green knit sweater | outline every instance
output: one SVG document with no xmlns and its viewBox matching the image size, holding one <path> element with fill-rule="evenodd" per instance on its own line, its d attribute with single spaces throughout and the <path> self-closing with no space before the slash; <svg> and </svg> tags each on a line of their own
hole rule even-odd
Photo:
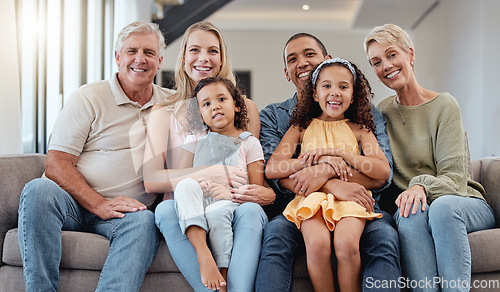
<svg viewBox="0 0 500 292">
<path fill-rule="evenodd" d="M 379 102 L 377 106 L 386 120 L 386 126 L 394 161 L 394 171 L 393 182 L 400 188 L 404 190 L 416 184 L 425 187 L 428 202 L 430 203 L 439 196 L 450 195 L 471 196 L 483 199 L 484 189 L 480 184 L 471 180 L 467 170 L 467 146 L 458 103 L 449 93 L 441 93 L 430 101 L 417 106 L 406 106 L 396 103 L 396 96 L 390 96 Z"/>
</svg>

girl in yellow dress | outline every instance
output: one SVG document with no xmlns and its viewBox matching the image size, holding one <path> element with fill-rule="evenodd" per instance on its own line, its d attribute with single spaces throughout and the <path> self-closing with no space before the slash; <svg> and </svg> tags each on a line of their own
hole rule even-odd
<svg viewBox="0 0 500 292">
<path fill-rule="evenodd" d="M 369 83 L 357 66 L 344 59 L 336 58 L 326 60 L 317 66 L 309 78 L 290 120 L 291 126 L 269 160 L 266 169 L 266 175 L 269 179 L 287 177 L 309 166 L 320 163 L 326 163 L 331 166 L 330 170 L 333 178 L 348 180 L 353 171 L 358 171 L 367 176 L 376 179 L 387 180 L 390 174 L 390 166 L 373 133 L 375 129 L 372 119 L 370 99 L 373 95 Z M 366 220 L 381 217 L 381 214 L 367 212 L 365 208 L 354 202 L 337 200 L 334 194 L 329 194 L 315 190 L 301 190 L 288 205 L 284 212 L 285 217 L 296 224 L 303 234 L 306 249 L 308 270 L 315 291 L 334 291 L 334 278 L 330 260 L 331 248 L 331 231 L 333 231 L 339 286 L 341 291 L 361 291 L 361 261 L 359 251 L 359 242 Z M 301 143 L 301 154 L 297 159 L 292 158 L 296 148 Z M 363 152 L 361 156 L 359 146 Z"/>
</svg>

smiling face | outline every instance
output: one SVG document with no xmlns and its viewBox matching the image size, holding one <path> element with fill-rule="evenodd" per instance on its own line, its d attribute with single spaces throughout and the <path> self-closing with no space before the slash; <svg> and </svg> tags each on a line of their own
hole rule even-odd
<svg viewBox="0 0 500 292">
<path fill-rule="evenodd" d="M 321 115 L 317 118 L 327 121 L 332 121 L 345 119 L 345 112 L 353 102 L 353 77 L 351 72 L 346 68 L 341 65 L 332 65 L 322 69 L 319 74 L 314 92 L 314 100 L 319 103 L 322 110 Z"/>
<path fill-rule="evenodd" d="M 220 71 L 222 62 L 221 57 L 220 43 L 216 35 L 212 32 L 200 30 L 196 30 L 189 34 L 184 55 L 184 69 L 187 74 L 195 85 L 201 80 L 207 77 L 214 77 L 218 75 Z"/>
<path fill-rule="evenodd" d="M 414 53 L 412 48 L 409 48 L 409 52 L 406 52 L 397 45 L 395 44 L 391 44 L 383 45 L 375 41 L 373 41 L 368 45 L 367 50 L 369 61 L 377 76 L 383 84 L 392 89 L 397 91 L 403 88 L 409 82 L 415 79 L 414 71 L 411 64 L 414 62 Z"/>
<path fill-rule="evenodd" d="M 234 100 L 230 93 L 224 84 L 219 82 L 206 85 L 197 93 L 197 98 L 198 104 L 203 120 L 207 125 L 211 131 L 230 136 L 234 136 L 237 130 L 234 124 L 235 114 L 239 109 L 235 104 Z"/>
<path fill-rule="evenodd" d="M 163 57 L 160 56 L 158 39 L 156 35 L 152 33 L 131 33 L 128 38 L 125 39 L 119 53 L 115 51 L 115 60 L 119 69 L 118 76 L 123 88 L 137 88 L 149 86 L 152 84 L 154 77 L 159 69 L 160 70 Z"/>
<path fill-rule="evenodd" d="M 312 72 L 313 68 L 330 56 L 323 56 L 322 50 L 314 39 L 309 37 L 300 37 L 289 42 L 285 49 L 285 72 L 287 80 L 292 82 L 296 87 L 298 94 L 303 89 L 307 81 L 307 79 Z"/>
</svg>

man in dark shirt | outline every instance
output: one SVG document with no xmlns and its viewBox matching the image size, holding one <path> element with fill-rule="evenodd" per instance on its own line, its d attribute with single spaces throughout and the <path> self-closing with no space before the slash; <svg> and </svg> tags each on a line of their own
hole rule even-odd
<svg viewBox="0 0 500 292">
<path fill-rule="evenodd" d="M 401 274 L 399 258 L 399 241 L 393 218 L 378 208 L 379 191 L 388 186 L 392 178 L 392 156 L 385 128 L 385 120 L 378 110 L 372 105 L 373 120 L 376 126 L 376 137 L 391 166 L 391 176 L 387 182 L 374 180 L 354 170 L 348 182 L 331 175 L 327 164 L 320 164 L 306 168 L 296 173 L 290 178 L 267 180 L 275 191 L 276 197 L 274 204 L 263 206 L 270 220 L 264 231 L 262 251 L 257 274 L 256 291 L 291 291 L 293 283 L 292 265 L 296 249 L 302 241 L 302 234 L 293 223 L 287 220 L 282 214 L 285 207 L 294 197 L 294 181 L 308 181 L 308 185 L 334 195 L 336 199 L 353 201 L 363 206 L 369 211 L 383 213 L 383 218 L 368 221 L 360 241 L 360 251 L 364 268 L 362 290 L 388 290 L 390 281 L 396 283 Z M 261 126 L 260 139 L 267 162 L 289 127 L 289 119 L 307 79 L 315 66 L 330 58 L 323 44 L 314 36 L 304 33 L 300 33 L 291 37 L 286 44 L 284 50 L 285 74 L 288 81 L 292 81 L 297 91 L 292 98 L 280 103 L 270 104 L 260 112 Z M 375 189 L 372 197 L 366 189 Z M 399 290 L 395 284 L 392 290 Z"/>
</svg>

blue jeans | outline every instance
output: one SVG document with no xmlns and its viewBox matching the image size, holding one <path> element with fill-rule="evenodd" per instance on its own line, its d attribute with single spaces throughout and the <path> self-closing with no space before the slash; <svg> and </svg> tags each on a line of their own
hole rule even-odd
<svg viewBox="0 0 500 292">
<path fill-rule="evenodd" d="M 394 216 L 398 227 L 401 247 L 403 271 L 411 280 L 420 281 L 421 285 L 412 291 L 439 291 L 441 286 L 442 291 L 468 291 L 468 287 L 461 287 L 464 282 L 470 283 L 471 277 L 471 259 L 470 248 L 467 233 L 484 229 L 493 228 L 495 224 L 493 212 L 486 202 L 477 198 L 448 195 L 436 198 L 422 213 L 420 205 L 415 215 L 410 214 L 407 218 L 399 216 L 399 209 Z M 431 283 L 431 285 L 423 285 L 423 283 L 434 280 L 434 277 L 448 281 L 446 286 L 444 280 L 442 285 Z"/>
<path fill-rule="evenodd" d="M 147 210 L 133 213 L 127 213 L 123 219 L 102 220 L 82 207 L 65 191 L 54 182 L 44 178 L 34 180 L 26 184 L 21 195 L 19 208 L 18 235 L 24 270 L 24 278 L 28 291 L 57 291 L 62 246 L 61 241 L 62 230 L 91 232 L 107 237 L 110 241 L 109 253 L 102 270 L 96 291 L 138 291 L 142 283 L 145 274 L 153 260 L 157 250 L 158 242 L 158 235 L 154 223 L 154 216 L 152 212 Z"/>
<path fill-rule="evenodd" d="M 261 256 L 257 273 L 256 291 L 291 291 L 293 284 L 293 262 L 295 251 L 302 240 L 302 235 L 295 225 L 280 214 L 271 220 L 267 225 L 264 232 Z M 383 217 L 367 221 L 360 242 L 361 259 L 364 267 L 363 278 L 363 291 L 387 291 L 391 290 L 376 284 L 382 281 L 397 280 L 401 274 L 399 255 L 399 244 L 393 218 L 386 212 L 376 209 L 375 212 L 383 213 Z M 394 286 L 395 291 L 399 290 Z"/>
<path fill-rule="evenodd" d="M 233 230 L 233 248 L 227 276 L 228 291 L 253 291 L 261 245 L 262 233 L 267 222 L 267 217 L 262 209 L 258 204 L 252 203 L 243 203 L 234 211 Z M 174 200 L 165 200 L 157 206 L 155 213 L 156 223 L 158 227 L 164 236 L 168 247 L 173 258 L 178 268 L 194 290 L 195 291 L 210 291 L 201 282 L 199 266 L 196 255 L 196 252 L 186 236 L 182 234 L 180 227 L 178 218 L 175 211 Z"/>
</svg>

